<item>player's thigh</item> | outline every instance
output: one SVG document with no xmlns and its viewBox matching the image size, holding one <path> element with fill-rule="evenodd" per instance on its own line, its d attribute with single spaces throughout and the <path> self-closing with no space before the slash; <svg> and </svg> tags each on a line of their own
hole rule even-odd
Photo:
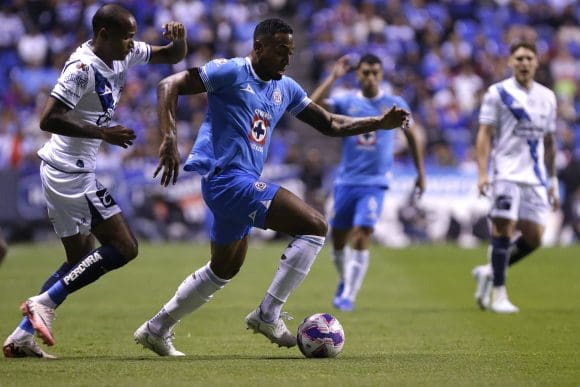
<svg viewBox="0 0 580 387">
<path fill-rule="evenodd" d="M 350 230 L 353 226 L 353 222 L 358 198 L 355 186 L 336 185 L 334 191 L 334 200 L 332 212 L 330 216 L 330 225 L 333 230 Z"/>
<path fill-rule="evenodd" d="M 281 187 L 276 194 L 271 204 L 266 217 L 266 227 L 273 230 L 291 235 L 311 235 L 326 236 L 328 225 L 323 215 L 289 191 Z"/>
<path fill-rule="evenodd" d="M 357 200 L 354 218 L 354 226 L 364 230 L 360 231 L 368 233 L 368 229 L 372 231 L 382 212 L 384 198 L 386 189 L 381 187 L 360 187 L 359 199 Z"/>
<path fill-rule="evenodd" d="M 98 182 L 94 173 L 80 173 L 76 174 L 61 172 L 43 163 L 40 170 L 41 180 L 49 217 L 56 233 L 61 239 L 71 237 L 77 234 L 87 235 L 91 233 L 91 230 L 104 220 L 122 212 L 110 194 L 107 188 Z"/>
<path fill-rule="evenodd" d="M 202 191 L 203 197 L 213 216 L 213 221 L 210 232 L 210 240 L 219 245 L 228 245 L 240 240 L 250 233 L 252 227 L 266 228 L 265 221 L 269 207 L 279 188 L 278 185 L 257 180 L 255 177 L 246 175 L 235 175 L 221 174 L 208 179 L 202 180 Z"/>
<path fill-rule="evenodd" d="M 523 186 L 521 189 L 521 203 L 519 208 L 518 219 L 520 220 L 524 220 L 541 225 L 545 225 L 550 212 L 550 205 L 548 200 L 547 189 L 543 186 Z"/>
<path fill-rule="evenodd" d="M 522 188 L 522 198 L 519 210 L 519 218 L 518 227 L 522 233 L 522 236 L 530 246 L 539 247 L 541 244 L 546 222 L 550 212 L 550 207 L 546 190 L 544 186 L 526 186 Z"/>
<path fill-rule="evenodd" d="M 521 197 L 520 196 L 520 187 L 515 183 L 501 180 L 499 181 L 494 181 L 492 188 L 492 206 L 490 212 L 490 216 L 492 220 L 492 235 L 499 236 L 509 237 L 513 234 L 518 216 Z"/>
</svg>

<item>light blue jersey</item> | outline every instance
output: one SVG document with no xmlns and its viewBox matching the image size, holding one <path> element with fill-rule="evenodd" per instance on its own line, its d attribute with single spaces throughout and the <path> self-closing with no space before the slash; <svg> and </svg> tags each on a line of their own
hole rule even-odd
<svg viewBox="0 0 580 387">
<path fill-rule="evenodd" d="M 273 130 L 285 111 L 295 115 L 299 113 L 311 102 L 302 88 L 291 78 L 283 76 L 281 80 L 262 81 L 253 69 L 249 58 L 214 59 L 198 69 L 208 94 L 209 107 L 204 121 L 199 131 L 196 141 L 184 167 L 188 171 L 195 171 L 203 175 L 212 175 L 217 167 L 221 170 L 236 170 L 248 173 L 256 177 L 260 176 L 267 154 Z"/>
<path fill-rule="evenodd" d="M 336 185 L 373 185 L 388 188 L 393 161 L 394 131 L 390 130 L 378 130 L 373 132 L 343 138 L 342 145 L 342 157 L 339 167 L 336 180 Z M 331 98 L 326 101 L 335 113 L 354 117 L 373 116 L 380 115 L 387 111 L 394 105 L 405 110 L 410 111 L 408 104 L 400 97 L 387 95 L 383 93 L 372 99 L 365 98 L 360 91 L 356 93 L 348 93 Z"/>
</svg>

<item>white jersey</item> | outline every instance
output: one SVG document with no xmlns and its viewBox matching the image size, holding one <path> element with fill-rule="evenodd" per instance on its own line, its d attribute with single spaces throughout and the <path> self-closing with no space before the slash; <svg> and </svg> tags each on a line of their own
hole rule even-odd
<svg viewBox="0 0 580 387">
<path fill-rule="evenodd" d="M 92 50 L 89 41 L 81 45 L 68 59 L 56 84 L 51 92 L 51 96 L 59 100 L 72 110 L 69 113 L 76 121 L 101 127 L 108 127 L 121 96 L 128 68 L 135 65 L 149 62 L 151 53 L 151 46 L 143 42 L 134 42 L 134 47 L 124 60 L 114 61 L 112 69 L 101 60 Z M 66 172 L 90 172 L 95 170 L 97 153 L 102 140 L 67 136 L 52 134 L 51 138 L 38 152 L 39 157 L 48 164 L 59 170 Z"/>
<path fill-rule="evenodd" d="M 519 85 L 513 77 L 490 86 L 484 97 L 479 117 L 479 123 L 494 126 L 495 130 L 493 138 L 493 148 L 491 152 L 491 172 L 493 180 L 502 180 L 531 185 L 547 185 L 547 180 L 544 159 L 544 144 L 543 139 L 546 134 L 555 132 L 557 108 L 555 93 L 535 81 L 529 91 Z"/>
</svg>

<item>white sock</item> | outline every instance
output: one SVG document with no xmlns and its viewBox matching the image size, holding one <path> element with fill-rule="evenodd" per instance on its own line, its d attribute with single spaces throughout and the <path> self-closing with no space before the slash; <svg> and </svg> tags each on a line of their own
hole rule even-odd
<svg viewBox="0 0 580 387">
<path fill-rule="evenodd" d="M 505 285 L 501 286 L 495 287 L 493 287 L 492 292 L 492 302 L 498 301 L 507 298 L 507 293 Z"/>
<path fill-rule="evenodd" d="M 213 273 L 209 263 L 204 266 L 185 279 L 178 288 L 174 296 L 168 301 L 157 315 L 149 321 L 151 329 L 157 333 L 164 333 L 170 331 L 177 322 L 209 301 L 213 296 L 213 294 L 225 286 L 229 281 L 220 278 Z"/>
<path fill-rule="evenodd" d="M 367 271 L 369 263 L 369 250 L 353 250 L 350 258 L 346 267 L 344 289 L 342 295 L 342 297 L 354 302 L 361 287 Z"/>
<path fill-rule="evenodd" d="M 21 341 L 30 337 L 34 335 L 30 333 L 25 330 L 24 330 L 18 326 L 15 329 L 9 337 L 16 341 Z"/>
<path fill-rule="evenodd" d="M 332 260 L 336 268 L 338 274 L 341 281 L 344 281 L 344 276 L 345 268 L 348 262 L 349 256 L 351 251 L 349 247 L 345 246 L 342 250 L 332 249 Z"/>
<path fill-rule="evenodd" d="M 55 310 L 58 306 L 49 296 L 47 291 L 44 292 L 38 295 L 29 298 L 32 300 L 36 302 L 49 307 Z"/>
<path fill-rule="evenodd" d="M 296 236 L 284 252 L 280 261 L 278 268 L 267 292 L 260 306 L 262 314 L 262 318 L 266 321 L 274 321 L 278 319 L 283 305 L 289 296 L 302 282 L 308 273 L 316 257 L 324 245 L 325 238 L 320 236 L 306 235 Z"/>
</svg>

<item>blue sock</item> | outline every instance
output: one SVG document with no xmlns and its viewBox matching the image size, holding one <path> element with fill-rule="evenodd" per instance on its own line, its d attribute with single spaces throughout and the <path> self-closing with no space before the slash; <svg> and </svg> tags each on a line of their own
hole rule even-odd
<svg viewBox="0 0 580 387">
<path fill-rule="evenodd" d="M 493 281 L 493 286 L 496 287 L 505 285 L 505 276 L 508 260 L 508 249 L 510 245 L 510 238 L 506 237 L 492 237 L 491 241 L 492 243 L 492 249 L 491 260 L 493 271 L 494 276 Z"/>
<path fill-rule="evenodd" d="M 123 266 L 128 262 L 113 246 L 105 245 L 98 248 L 92 252 L 75 265 L 72 269 L 53 286 L 49 292 L 54 288 L 54 294 L 57 298 L 62 296 L 66 291 L 66 294 L 71 293 L 84 287 L 95 281 L 103 275 L 108 272 Z M 57 302 L 54 298 L 53 301 Z"/>
<path fill-rule="evenodd" d="M 70 270 L 71 266 L 68 262 L 65 262 L 47 279 L 41 288 L 40 293 L 42 293 L 47 290 L 63 276 Z M 19 327 L 24 330 L 31 334 L 34 334 L 34 330 L 28 318 L 24 317 L 20 322 Z"/>
</svg>

